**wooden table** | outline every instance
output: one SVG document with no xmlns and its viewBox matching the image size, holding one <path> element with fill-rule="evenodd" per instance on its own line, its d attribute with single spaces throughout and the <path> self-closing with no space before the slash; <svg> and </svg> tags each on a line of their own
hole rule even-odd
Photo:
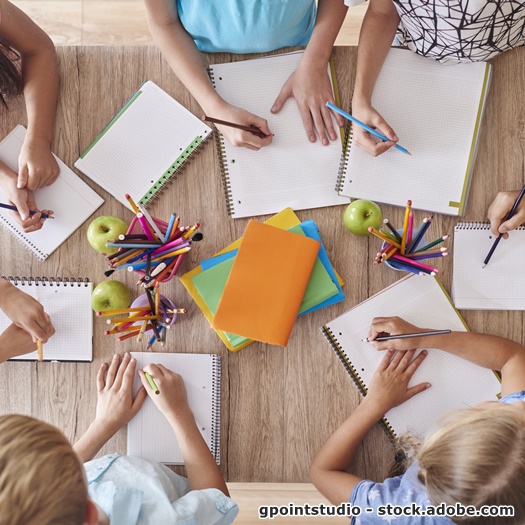
<svg viewBox="0 0 525 525">
<path fill-rule="evenodd" d="M 238 353 L 229 353 L 176 278 L 163 288 L 163 292 L 189 311 L 178 320 L 168 340 L 167 352 L 217 353 L 222 356 L 221 468 L 228 481 L 308 482 L 308 468 L 314 454 L 357 405 L 360 397 L 318 328 L 398 279 L 401 274 L 371 264 L 378 247 L 377 239 L 357 238 L 345 230 L 342 219 L 344 206 L 297 212 L 301 220 L 312 219 L 318 224 L 331 260 L 345 281 L 346 301 L 298 319 L 287 349 L 255 343 Z M 54 152 L 70 166 L 133 92 L 146 78 L 154 81 L 197 115 L 201 113 L 196 103 L 153 47 L 58 48 L 61 76 L 61 89 L 54 147 Z M 96 400 L 95 375 L 102 362 L 109 360 L 115 351 L 138 350 L 135 342 L 120 343 L 102 335 L 103 325 L 99 319 L 95 322 L 93 363 L 7 363 L 0 366 L 0 411 L 31 414 L 59 426 L 73 442 L 80 437 L 94 416 Z M 494 60 L 494 75 L 488 100 L 477 161 L 465 220 L 485 220 L 487 207 L 499 189 L 521 188 L 524 172 L 525 118 L 525 53 L 520 48 Z M 187 224 L 200 221 L 205 238 L 187 257 L 181 271 L 186 271 L 242 235 L 248 220 L 227 217 L 214 143 L 210 143 L 152 208 L 152 215 L 167 218 L 175 209 Z M 86 240 L 87 221 L 67 242 L 44 263 L 29 256 L 20 243 L 10 237 L 5 229 L 0 230 L 1 252 L 1 275 L 64 277 L 88 277 L 96 283 L 104 279 L 105 259 L 92 250 Z M 358 475 L 382 481 L 392 457 L 390 445 L 380 428 L 376 426 L 359 449 L 354 469 Z M 522 312 L 469 312 L 463 313 L 471 329 L 506 336 L 524 343 Z M 355 72 L 356 48 L 337 48 L 334 53 L 343 108 L 349 107 Z M 129 221 L 133 215 L 96 184 L 81 175 L 106 201 L 96 215 L 115 215 Z M 3 137 L 19 122 L 26 123 L 22 99 L 10 103 L 10 111 L 0 115 L 0 133 Z M 433 232 L 452 233 L 456 218 L 434 217 Z M 123 429 L 101 451 L 126 451 L 126 433 Z M 384 215 L 400 225 L 403 210 L 383 205 Z M 443 261 L 443 282 L 450 291 L 452 257 Z M 134 288 L 133 278 L 121 273 L 114 276 Z M 226 54 L 209 57 L 215 62 L 237 59 Z"/>
</svg>

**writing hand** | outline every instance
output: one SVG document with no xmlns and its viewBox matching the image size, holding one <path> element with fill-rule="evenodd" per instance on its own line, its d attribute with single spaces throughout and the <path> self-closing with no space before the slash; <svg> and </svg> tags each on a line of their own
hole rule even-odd
<svg viewBox="0 0 525 525">
<path fill-rule="evenodd" d="M 399 317 L 377 317 L 372 320 L 368 336 L 369 342 L 373 345 L 376 350 L 385 350 L 389 349 L 402 350 L 408 350 L 414 348 L 422 348 L 423 344 L 419 337 L 415 338 L 393 339 L 386 341 L 375 341 L 376 337 L 423 332 L 429 330 L 417 327 L 411 324 Z"/>
<path fill-rule="evenodd" d="M 525 222 L 525 200 L 521 201 L 513 217 L 505 221 L 505 218 L 512 208 L 521 190 L 516 191 L 503 191 L 499 193 L 491 204 L 488 210 L 488 218 L 491 224 L 491 230 L 494 236 L 499 236 L 501 233 L 506 240 L 509 236 L 508 232 L 515 229 L 520 225 Z"/>
<path fill-rule="evenodd" d="M 59 175 L 59 167 L 57 162 L 51 151 L 50 145 L 46 140 L 38 139 L 25 140 L 19 156 L 19 171 L 17 185 L 19 189 L 25 188 L 32 190 L 52 184 Z"/>
</svg>

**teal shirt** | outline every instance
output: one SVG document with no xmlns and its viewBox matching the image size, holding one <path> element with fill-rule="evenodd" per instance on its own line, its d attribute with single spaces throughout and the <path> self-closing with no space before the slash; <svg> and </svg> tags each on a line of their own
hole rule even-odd
<svg viewBox="0 0 525 525">
<path fill-rule="evenodd" d="M 316 0 L 175 0 L 177 4 L 179 19 L 186 30 L 193 38 L 199 50 L 205 52 L 258 53 L 271 51 L 288 46 L 306 46 L 312 33 L 316 16 Z"/>
</svg>

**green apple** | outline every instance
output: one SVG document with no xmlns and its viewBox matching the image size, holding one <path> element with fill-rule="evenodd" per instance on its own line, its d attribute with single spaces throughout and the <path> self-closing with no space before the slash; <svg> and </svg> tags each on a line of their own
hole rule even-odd
<svg viewBox="0 0 525 525">
<path fill-rule="evenodd" d="M 116 280 L 105 280 L 98 284 L 92 292 L 92 307 L 95 312 L 125 308 L 128 308 L 132 300 L 131 292 L 125 284 Z"/>
<path fill-rule="evenodd" d="M 354 234 L 360 236 L 365 236 L 370 234 L 367 228 L 371 227 L 378 229 L 381 227 L 383 218 L 381 210 L 378 205 L 371 201 L 365 200 L 355 200 L 347 207 L 344 213 L 344 223 L 347 229 Z"/>
<path fill-rule="evenodd" d="M 96 250 L 105 255 L 110 255 L 116 252 L 119 249 L 106 247 L 106 243 L 111 239 L 118 239 L 118 236 L 127 232 L 128 226 L 124 221 L 116 217 L 110 216 L 100 216 L 92 221 L 89 226 L 87 232 L 87 238 L 90 245 Z"/>
</svg>

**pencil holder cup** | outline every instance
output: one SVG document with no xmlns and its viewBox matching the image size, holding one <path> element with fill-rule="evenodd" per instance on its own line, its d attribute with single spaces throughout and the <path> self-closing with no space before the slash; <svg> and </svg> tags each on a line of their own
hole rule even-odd
<svg viewBox="0 0 525 525">
<path fill-rule="evenodd" d="M 127 234 L 133 234 L 144 233 L 141 226 L 136 216 L 132 220 L 126 233 Z M 168 225 L 165 221 L 152 217 L 153 220 L 163 234 L 166 232 Z M 169 272 L 164 278 L 159 281 L 162 282 L 167 282 L 171 280 L 176 273 Z M 135 272 L 143 276 L 145 275 L 145 271 L 141 270 L 134 270 Z"/>
<path fill-rule="evenodd" d="M 160 299 L 164 306 L 166 308 L 174 311 L 173 315 L 168 313 L 170 321 L 166 323 L 164 318 L 160 324 L 168 327 L 174 324 L 177 318 L 176 308 L 174 303 L 163 295 L 161 293 Z M 139 307 L 144 307 L 145 309 L 150 307 L 148 299 L 145 293 L 134 300 L 131 306 L 132 308 Z M 149 335 L 153 333 L 151 329 L 144 332 L 144 333 Z M 135 326 L 140 327 L 143 322 L 139 322 L 135 323 Z"/>
<path fill-rule="evenodd" d="M 396 263 L 396 262 L 390 259 L 384 262 L 385 265 L 393 270 L 398 271 L 403 271 L 401 272 L 407 271 L 404 269 L 399 267 Z M 416 246 L 415 245 L 414 251 L 425 246 L 427 243 L 424 236 L 423 236 Z M 387 242 L 383 242 L 380 248 L 384 248 Z M 398 229 L 400 230 L 397 230 L 400 235 L 402 235 L 403 229 Z"/>
</svg>

